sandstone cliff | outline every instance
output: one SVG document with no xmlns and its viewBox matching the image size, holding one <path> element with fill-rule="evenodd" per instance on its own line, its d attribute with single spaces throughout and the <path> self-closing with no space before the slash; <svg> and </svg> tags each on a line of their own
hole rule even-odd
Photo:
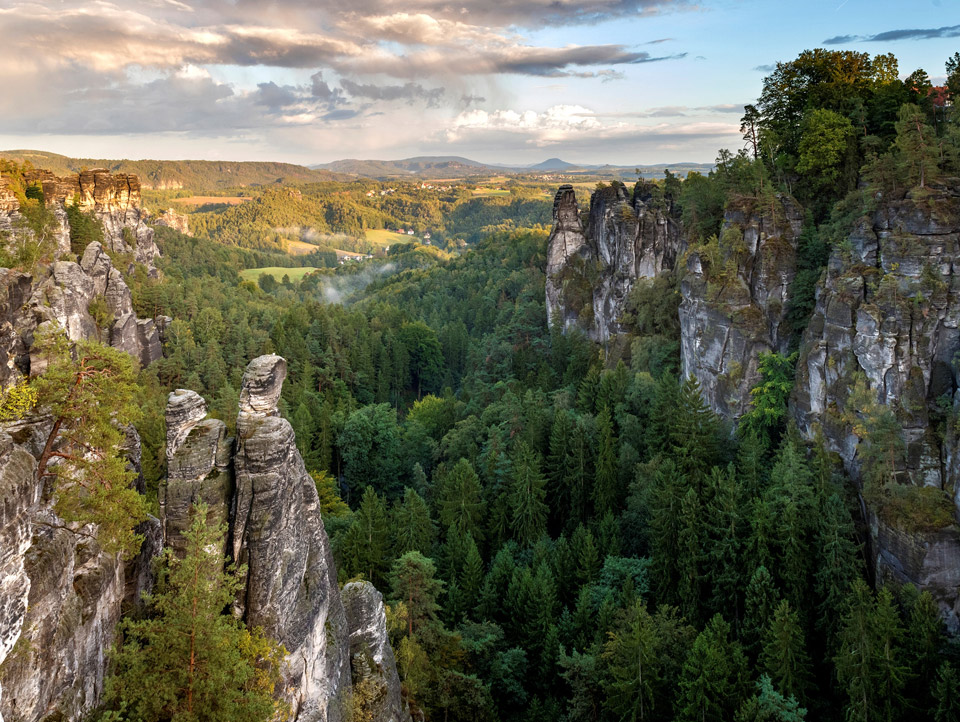
<svg viewBox="0 0 960 722">
<path fill-rule="evenodd" d="M 40 170 L 27 171 L 23 177 L 27 183 L 39 183 L 43 189 L 45 202 L 66 224 L 66 214 L 62 213 L 67 205 L 76 205 L 82 212 L 91 214 L 102 223 L 107 248 L 116 253 L 132 253 L 137 262 L 150 266 L 160 253 L 153 240 L 153 231 L 146 223 L 146 215 L 142 207 L 140 179 L 135 175 L 121 174 L 114 175 L 104 169 L 91 169 L 72 176 L 59 177 L 48 171 Z M 69 251 L 69 230 L 67 226 L 66 250 Z"/>
<path fill-rule="evenodd" d="M 861 461 L 858 452 L 861 441 L 844 419 L 850 392 L 858 376 L 865 380 L 876 401 L 895 411 L 906 453 L 896 460 L 899 483 L 930 486 L 952 495 L 960 511 L 960 458 L 957 454 L 957 414 L 960 409 L 956 360 L 960 349 L 960 282 L 955 271 L 960 252 L 960 196 L 952 189 L 913 192 L 903 197 L 874 196 L 876 209 L 865 214 L 844 243 L 833 250 L 824 282 L 819 286 L 815 311 L 803 339 L 792 401 L 792 414 L 800 430 L 811 438 L 819 425 L 830 448 L 840 455 L 849 473 L 859 477 Z M 932 592 L 954 626 L 960 623 L 960 530 L 954 525 L 935 530 L 905 529 L 874 514 L 872 532 L 878 575 L 912 582 Z"/>
<path fill-rule="evenodd" d="M 620 320 L 629 293 L 638 278 L 650 278 L 672 269 L 687 246 L 680 225 L 670 214 L 667 204 L 654 202 L 639 183 L 631 194 L 619 182 L 592 193 L 587 221 L 582 218 L 573 186 L 560 186 L 554 201 L 554 227 L 548 242 L 546 292 L 549 323 L 559 322 L 564 329 L 580 326 L 594 341 L 605 342 L 622 331 Z"/>
<path fill-rule="evenodd" d="M 405 722 L 411 718 L 403 704 L 400 685 L 393 651 L 389 643 L 382 595 L 368 582 L 354 582 L 345 585 L 341 591 L 350 634 L 349 639 L 355 708 L 361 704 L 365 713 L 378 722 Z"/>
<path fill-rule="evenodd" d="M 0 432 L 0 492 L 5 500 L 0 518 L 0 693 L 0 715 L 9 722 L 49 719 L 80 720 L 99 702 L 107 664 L 106 653 L 113 642 L 124 602 L 134 604 L 150 581 L 143 571 L 159 548 L 156 544 L 145 544 L 136 558 L 126 565 L 116 556 L 103 553 L 96 542 L 96 529 L 65 525 L 53 512 L 48 492 L 36 478 L 36 460 L 50 422 L 18 424 L 10 429 L 17 440 Z M 128 454 L 132 464 L 139 456 L 139 440 L 134 431 Z M 157 539 L 152 531 L 159 523 L 151 519 L 141 530 L 148 538 Z"/>
<path fill-rule="evenodd" d="M 797 240 L 802 226 L 801 208 L 789 197 L 781 196 L 762 206 L 753 200 L 729 203 L 719 240 L 691 250 L 687 257 L 680 309 L 682 370 L 685 375 L 693 375 L 700 383 L 704 399 L 715 412 L 727 420 L 735 421 L 750 407 L 750 390 L 759 380 L 757 368 L 759 354 L 772 351 L 783 353 L 787 351 L 790 333 L 784 324 L 790 286 L 795 276 Z"/>
</svg>

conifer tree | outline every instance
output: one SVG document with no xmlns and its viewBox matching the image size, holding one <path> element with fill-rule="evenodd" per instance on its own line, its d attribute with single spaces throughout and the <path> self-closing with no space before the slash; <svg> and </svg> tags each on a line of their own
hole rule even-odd
<svg viewBox="0 0 960 722">
<path fill-rule="evenodd" d="M 548 509 L 545 502 L 546 494 L 546 482 L 540 471 L 540 462 L 537 454 L 526 443 L 521 441 L 514 456 L 510 503 L 512 511 L 511 528 L 515 537 L 521 544 L 528 545 L 533 544 L 546 530 L 546 525 Z"/>
<path fill-rule="evenodd" d="M 696 625 L 700 617 L 701 593 L 702 580 L 701 571 L 704 554 L 704 543 L 703 524 L 700 502 L 694 488 L 690 488 L 681 500 L 680 527 L 678 538 L 679 557 L 678 562 L 678 592 L 681 609 L 687 619 Z"/>
<path fill-rule="evenodd" d="M 483 518 L 485 507 L 479 478 L 468 460 L 461 458 L 446 475 L 441 486 L 439 502 L 439 519 L 443 528 L 453 527 L 459 535 L 470 533 L 475 539 L 483 540 Z"/>
<path fill-rule="evenodd" d="M 617 463 L 617 440 L 614 432 L 612 418 L 608 407 L 604 406 L 597 416 L 598 444 L 598 450 L 593 489 L 593 497 L 595 513 L 600 516 L 615 509 L 620 499 Z"/>
<path fill-rule="evenodd" d="M 839 495 L 835 493 L 826 498 L 819 518 L 816 542 L 818 564 L 815 573 L 815 587 L 818 600 L 817 626 L 826 632 L 829 645 L 833 645 L 839 626 L 846 596 L 858 569 L 858 550 L 853 537 L 853 524 L 845 505 Z"/>
<path fill-rule="evenodd" d="M 747 692 L 747 663 L 739 644 L 730 640 L 730 628 L 720 615 L 715 615 L 696 639 L 683 667 L 680 679 L 680 692 L 678 722 L 723 722 L 733 718 Z"/>
<path fill-rule="evenodd" d="M 780 599 L 779 594 L 773 579 L 765 566 L 758 566 L 753 574 L 745 592 L 744 615 L 740 635 L 747 653 L 755 658 L 759 656 L 761 652 L 767 626 L 779 604 Z"/>
<path fill-rule="evenodd" d="M 36 392 L 36 406 L 50 415 L 52 423 L 37 462 L 37 478 L 47 483 L 55 479 L 55 512 L 67 522 L 98 524 L 97 538 L 102 548 L 109 553 L 121 552 L 128 556 L 138 551 L 141 540 L 133 528 L 147 517 L 145 500 L 132 486 L 133 476 L 122 448 L 125 443 L 124 428 L 140 416 L 136 400 L 136 381 L 132 359 L 128 354 L 93 341 L 82 340 L 71 345 L 61 328 L 37 330 L 32 350 L 34 369 L 45 367 L 32 384 Z"/>
<path fill-rule="evenodd" d="M 175 719 L 217 722 L 264 722 L 283 712 L 274 694 L 280 691 L 281 679 L 280 670 L 286 651 L 257 630 L 249 631 L 232 615 L 224 612 L 240 589 L 239 579 L 230 566 L 225 571 L 222 550 L 226 526 L 215 527 L 207 525 L 207 506 L 198 503 L 191 510 L 192 524 L 184 536 L 187 553 L 179 560 L 169 549 L 164 554 L 162 571 L 157 589 L 150 602 L 155 614 L 142 619 L 128 618 L 121 624 L 122 637 L 111 653 L 115 673 L 106 680 L 105 706 L 142 722 L 158 722 Z"/>
<path fill-rule="evenodd" d="M 936 703 L 933 712 L 933 719 L 937 722 L 960 722 L 960 674 L 950 661 L 944 661 L 939 667 L 934 684 L 934 695 Z"/>
<path fill-rule="evenodd" d="M 473 617 L 480 602 L 484 579 L 484 564 L 478 548 L 472 536 L 468 534 L 466 542 L 466 554 L 460 580 L 460 587 L 463 597 L 464 608 L 468 616 Z"/>
<path fill-rule="evenodd" d="M 407 487 L 401 500 L 395 502 L 391 516 L 391 523 L 393 534 L 393 548 L 395 555 L 400 556 L 410 551 L 419 551 L 426 554 L 431 552 L 436 534 L 435 524 L 431 518 L 427 504 L 419 494 L 411 488 Z"/>
<path fill-rule="evenodd" d="M 810 662 L 807 654 L 804 634 L 798 614 L 790 605 L 789 601 L 784 599 L 777 606 L 766 630 L 760 662 L 763 669 L 770 677 L 776 689 L 785 695 L 794 697 L 802 703 L 806 697 L 810 684 Z"/>
<path fill-rule="evenodd" d="M 368 486 L 365 490 L 352 524 L 346 532 L 342 546 L 342 555 L 345 568 L 352 574 L 363 574 L 365 578 L 376 586 L 383 583 L 385 573 L 389 566 L 390 560 L 388 554 L 390 539 L 390 532 L 386 507 L 372 487 Z"/>
</svg>

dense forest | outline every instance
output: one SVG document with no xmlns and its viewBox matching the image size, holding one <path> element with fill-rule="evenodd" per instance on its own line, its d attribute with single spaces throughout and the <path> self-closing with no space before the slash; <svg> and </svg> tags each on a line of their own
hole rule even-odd
<svg viewBox="0 0 960 722">
<path fill-rule="evenodd" d="M 413 192 L 362 203 L 359 189 L 334 198 L 318 186 L 271 189 L 252 202 L 190 217 L 195 238 L 157 228 L 161 275 L 127 274 L 138 316 L 169 316 L 163 359 L 140 371 L 137 380 L 147 506 L 155 508 L 164 462 L 166 394 L 179 387 L 198 391 L 233 432 L 243 367 L 258 354 L 279 353 L 289 365 L 280 406 L 320 495 L 341 583 L 362 577 L 383 590 L 405 700 L 416 720 L 497 720 L 860 721 L 960 720 L 960 643 L 946 631 L 930 593 L 875 585 L 859 494 L 886 501 L 921 526 L 945 501 L 893 495 L 882 408 L 846 409 L 873 434 L 861 489 L 822 443 L 806 444 L 788 422 L 787 405 L 797 355 L 766 356 L 750 412 L 733 428 L 718 419 L 679 367 L 679 272 L 636 284 L 629 302 L 629 343 L 610 356 L 580 334 L 547 327 L 545 305 L 546 201 L 516 193 L 497 202 Z M 731 201 L 765 204 L 773 194 L 792 194 L 807 211 L 789 317 L 797 344 L 813 309 L 815 288 L 830 255 L 880 193 L 916 193 L 960 175 L 960 115 L 948 99 L 960 96 L 960 53 L 947 61 L 947 87 L 934 89 L 923 70 L 902 79 L 894 57 L 815 49 L 778 65 L 743 118 L 744 150 L 720 152 L 714 172 L 639 182 L 647 196 L 681 221 L 696 248 L 723 257 L 722 212 Z M 308 275 L 302 282 L 255 283 L 239 279 L 240 269 L 274 264 L 276 227 L 294 225 L 348 234 L 402 223 L 471 244 L 455 256 L 411 244 L 360 267 Z M 128 680 L 149 678 L 133 647 L 124 647 L 117 668 Z M 125 692 L 115 681 L 107 719 L 124 719 Z M 249 718 L 267 719 L 274 709 L 251 701 Z M 190 543 L 202 548 L 206 532 L 199 524 Z M 225 640 L 244 634 L 226 622 Z M 342 302 L 327 303 L 331 287 Z"/>
</svg>

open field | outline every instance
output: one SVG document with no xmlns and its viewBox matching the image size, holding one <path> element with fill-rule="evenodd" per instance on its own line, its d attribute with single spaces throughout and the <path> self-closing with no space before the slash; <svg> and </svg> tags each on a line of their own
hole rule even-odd
<svg viewBox="0 0 960 722">
<path fill-rule="evenodd" d="M 284 242 L 286 251 L 291 255 L 306 255 L 322 249 L 316 245 L 298 240 L 285 240 Z"/>
<path fill-rule="evenodd" d="M 506 196 L 510 196 L 510 191 L 505 189 L 489 188 L 479 188 L 472 191 L 473 195 L 477 197 L 485 197 Z"/>
<path fill-rule="evenodd" d="M 187 205 L 205 205 L 209 204 L 238 205 L 247 202 L 252 201 L 253 197 L 221 196 L 191 196 L 189 197 L 172 199 L 172 202 Z"/>
<path fill-rule="evenodd" d="M 369 229 L 365 231 L 365 239 L 380 246 L 392 245 L 401 242 L 409 242 L 416 237 L 397 233 L 384 229 Z"/>
<path fill-rule="evenodd" d="M 288 275 L 292 282 L 298 282 L 302 280 L 304 276 L 319 269 L 312 267 L 297 267 L 293 268 L 279 267 L 263 267 L 259 268 L 247 269 L 240 271 L 240 275 L 243 280 L 256 282 L 261 275 L 272 275 L 279 283 L 284 275 Z"/>
</svg>

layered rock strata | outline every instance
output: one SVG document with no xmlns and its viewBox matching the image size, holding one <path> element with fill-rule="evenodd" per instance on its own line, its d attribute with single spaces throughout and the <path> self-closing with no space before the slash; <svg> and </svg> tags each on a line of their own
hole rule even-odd
<svg viewBox="0 0 960 722">
<path fill-rule="evenodd" d="M 225 422 L 207 418 L 206 401 L 193 391 L 179 389 L 170 393 L 166 410 L 167 439 L 166 454 L 168 473 L 159 490 L 161 516 L 166 544 L 179 556 L 185 555 L 186 547 L 183 535 L 192 523 L 189 512 L 192 505 L 202 500 L 208 507 L 208 522 L 217 525 L 227 525 L 233 489 L 231 458 L 233 439 L 227 438 Z"/>
</svg>

